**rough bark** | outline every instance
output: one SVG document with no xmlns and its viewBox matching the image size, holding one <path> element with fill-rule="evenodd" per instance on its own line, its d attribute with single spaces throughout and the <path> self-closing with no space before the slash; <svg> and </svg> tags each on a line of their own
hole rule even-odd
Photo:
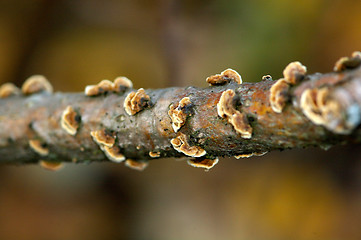
<svg viewBox="0 0 361 240">
<path fill-rule="evenodd" d="M 346 133 L 341 133 L 314 123 L 305 115 L 300 105 L 300 99 L 304 90 L 325 87 L 331 92 L 341 90 L 346 95 L 338 94 L 337 101 L 344 107 L 340 109 L 340 114 L 347 113 L 350 106 L 357 107 L 356 115 L 360 113 L 361 105 L 361 67 L 324 74 L 307 75 L 300 83 L 290 87 L 288 100 L 285 107 L 281 113 L 273 112 L 270 103 L 270 88 L 276 81 L 267 79 L 256 83 L 247 83 L 239 84 L 231 82 L 221 86 L 212 86 L 205 88 L 188 87 L 184 88 L 149 89 L 144 91 L 150 96 L 151 106 L 133 115 L 128 115 L 125 111 L 123 105 L 125 98 L 134 89 L 130 89 L 121 94 L 113 93 L 92 97 L 86 96 L 82 93 L 39 93 L 28 96 L 18 95 L 0 99 L 0 162 L 16 164 L 36 162 L 41 159 L 49 161 L 66 161 L 81 162 L 104 161 L 108 160 L 101 148 L 95 143 L 90 134 L 91 131 L 104 129 L 116 136 L 115 144 L 126 158 L 139 160 L 154 159 L 148 152 L 159 152 L 159 158 L 176 157 L 186 157 L 183 153 L 176 151 L 170 142 L 181 133 L 185 134 L 190 146 L 198 146 L 206 151 L 205 158 L 212 159 L 216 157 L 267 152 L 267 151 L 316 146 L 327 148 L 337 144 L 361 141 L 359 119 L 354 120 L 352 129 Z M 222 94 L 227 88 L 235 91 L 234 107 L 245 115 L 253 131 L 250 139 L 243 138 L 226 119 L 217 115 L 217 104 Z M 171 120 L 168 114 L 171 104 L 177 105 L 183 97 L 189 97 L 192 104 L 185 122 L 178 132 L 174 132 Z M 62 128 L 60 123 L 63 112 L 70 105 L 81 117 L 80 127 L 73 137 Z M 41 156 L 30 147 L 28 142 L 33 139 L 40 140 L 49 151 L 48 156 Z"/>
</svg>

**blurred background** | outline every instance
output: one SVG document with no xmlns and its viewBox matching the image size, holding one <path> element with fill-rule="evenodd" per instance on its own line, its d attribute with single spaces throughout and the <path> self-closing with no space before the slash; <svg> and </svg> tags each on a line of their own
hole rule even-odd
<svg viewBox="0 0 361 240">
<path fill-rule="evenodd" d="M 37 166 L 0 166 L 0 239 L 158 239 L 196 240 L 231 239 L 307 240 L 312 239 L 361 239 L 361 145 L 337 146 L 329 150 L 311 149 L 268 153 L 264 156 L 238 160 L 231 158 L 223 159 L 209 172 L 190 167 L 184 160 L 165 159 L 152 161 L 147 169 L 142 173 L 126 168 L 122 164 L 100 163 L 85 165 L 68 164 L 61 172 L 49 172 Z M 27 77 L 34 74 L 42 74 L 48 77 L 57 91 L 83 91 L 84 86 L 121 75 L 129 77 L 137 88 L 159 88 L 171 86 L 192 86 L 206 87 L 205 78 L 230 67 L 238 71 L 245 82 L 258 82 L 263 75 L 271 74 L 274 79 L 281 77 L 283 68 L 291 61 L 298 60 L 308 67 L 309 72 L 327 72 L 332 70 L 334 62 L 340 57 L 361 49 L 361 0 L 306 0 L 300 1 L 278 0 L 205 0 L 197 1 L 183 0 L 107 0 L 0 0 L 0 83 L 11 81 L 20 86 Z"/>
</svg>

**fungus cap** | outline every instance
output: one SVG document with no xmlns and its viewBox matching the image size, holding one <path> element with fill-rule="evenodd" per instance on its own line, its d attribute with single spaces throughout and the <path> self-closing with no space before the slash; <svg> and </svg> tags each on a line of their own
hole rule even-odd
<svg viewBox="0 0 361 240">
<path fill-rule="evenodd" d="M 188 156 L 195 157 L 201 157 L 205 155 L 206 153 L 206 151 L 200 147 L 198 146 L 190 146 L 188 142 L 187 137 L 185 134 L 181 133 L 179 133 L 179 135 L 171 140 L 171 143 L 174 149 Z"/>
<path fill-rule="evenodd" d="M 118 77 L 113 81 L 113 87 L 114 92 L 120 92 L 126 90 L 124 89 L 132 88 L 133 86 L 133 84 L 131 80 L 126 77 L 122 76 Z"/>
<path fill-rule="evenodd" d="M 270 97 L 269 99 L 272 110 L 277 113 L 281 113 L 286 104 L 289 99 L 289 90 L 290 86 L 289 85 L 286 81 L 285 79 L 280 79 L 274 83 L 270 89 Z"/>
<path fill-rule="evenodd" d="M 101 148 L 109 160 L 116 163 L 119 163 L 125 160 L 125 156 L 120 152 L 120 148 L 116 146 L 110 147 L 106 146 L 102 146 Z"/>
<path fill-rule="evenodd" d="M 229 121 L 237 132 L 240 133 L 242 138 L 249 139 L 252 137 L 252 132 L 253 130 L 249 123 L 248 119 L 246 115 L 247 114 L 245 114 L 238 111 L 236 113 L 232 115 L 233 116 L 229 118 Z"/>
<path fill-rule="evenodd" d="M 70 105 L 66 107 L 66 108 L 63 112 L 61 119 L 61 127 L 69 134 L 74 136 L 76 133 L 79 127 L 79 122 L 80 124 L 81 119 L 80 115 L 75 112 L 73 108 Z"/>
<path fill-rule="evenodd" d="M 271 75 L 266 75 L 262 76 L 262 81 L 271 80 L 273 80 Z"/>
<path fill-rule="evenodd" d="M 49 150 L 44 144 L 43 145 L 41 141 L 36 139 L 31 139 L 33 140 L 29 140 L 29 145 L 33 150 L 34 151 L 38 154 L 42 156 L 47 156 L 49 154 Z"/>
<path fill-rule="evenodd" d="M 17 87 L 12 83 L 5 83 L 0 86 L 0 98 L 6 98 L 12 95 L 16 95 L 20 94 L 20 89 Z"/>
<path fill-rule="evenodd" d="M 219 74 L 213 75 L 207 78 L 206 81 L 209 85 L 213 86 L 218 85 L 223 85 L 228 83 L 231 81 L 233 81 L 239 84 L 242 84 L 242 79 L 239 73 L 232 69 L 228 68 Z"/>
<path fill-rule="evenodd" d="M 28 95 L 33 94 L 39 92 L 46 92 L 51 93 L 53 92 L 53 88 L 49 81 L 42 75 L 34 75 L 25 80 L 25 81 L 22 86 L 21 90 L 24 95 Z"/>
<path fill-rule="evenodd" d="M 64 168 L 64 163 L 60 162 L 53 162 L 44 160 L 40 160 L 39 163 L 40 166 L 44 169 L 52 171 L 58 171 Z"/>
<path fill-rule="evenodd" d="M 217 112 L 219 116 L 223 118 L 232 116 L 236 111 L 236 110 L 233 105 L 233 99 L 235 95 L 235 94 L 234 90 L 230 89 L 229 89 L 225 91 L 224 91 L 221 96 L 218 103 L 217 104 Z"/>
<path fill-rule="evenodd" d="M 318 96 L 319 90 L 317 89 L 306 89 L 302 94 L 300 100 L 300 106 L 305 116 L 315 124 L 319 125 L 324 124 L 325 124 L 325 120 L 323 116 L 322 110 L 322 106 L 320 106 L 321 100 Z M 326 100 L 321 101 L 323 102 Z M 319 99 L 318 101 L 316 100 Z"/>
<path fill-rule="evenodd" d="M 269 152 L 267 151 L 262 151 L 264 152 L 259 152 L 247 153 L 241 154 L 234 156 L 236 159 L 245 158 L 249 158 L 253 156 L 262 156 L 266 154 L 267 153 Z"/>
<path fill-rule="evenodd" d="M 298 61 L 294 61 L 296 62 L 292 62 L 287 65 L 283 72 L 284 78 L 286 82 L 292 85 L 294 85 L 298 83 L 302 80 L 303 80 L 305 75 L 307 72 L 307 68 Z"/>
<path fill-rule="evenodd" d="M 208 171 L 216 165 L 219 161 L 219 159 L 217 158 L 213 159 L 189 159 L 187 162 L 189 165 L 198 168 L 205 168 L 207 172 Z"/>
<path fill-rule="evenodd" d="M 342 57 L 338 60 L 336 62 L 333 69 L 336 72 L 340 72 L 347 69 L 353 69 L 361 65 L 361 52 L 357 51 L 353 52 L 351 57 Z"/>
<path fill-rule="evenodd" d="M 172 121 L 172 126 L 175 132 L 176 132 L 185 124 L 186 120 L 186 118 L 192 113 L 189 111 L 189 107 L 193 105 L 192 104 L 189 98 L 190 97 L 183 97 L 178 104 L 178 105 L 176 108 L 173 104 L 170 106 L 170 110 L 168 111 L 168 115 L 169 115 Z"/>
<path fill-rule="evenodd" d="M 91 131 L 91 133 L 90 133 L 93 139 L 97 144 L 101 146 L 103 145 L 108 147 L 112 147 L 114 144 L 116 139 L 116 135 L 113 133 L 107 132 L 104 128 L 103 130 Z"/>
<path fill-rule="evenodd" d="M 130 92 L 127 96 L 124 101 L 124 106 L 125 110 L 128 115 L 134 115 L 137 113 L 150 106 L 150 97 L 146 94 L 144 89 L 142 88 L 141 88 L 136 92 Z"/>
<path fill-rule="evenodd" d="M 231 89 L 229 89 L 223 92 L 217 105 L 217 111 L 219 116 L 223 118 L 227 118 L 228 122 L 232 125 L 237 132 L 240 133 L 242 138 L 248 139 L 252 137 L 252 128 L 250 125 L 246 114 L 239 111 L 234 107 L 234 100 L 235 92 Z"/>
<path fill-rule="evenodd" d="M 149 156 L 153 158 L 157 158 L 160 157 L 160 152 L 159 151 L 157 152 L 149 152 Z"/>
<path fill-rule="evenodd" d="M 125 162 L 125 166 L 126 166 L 134 170 L 143 171 L 148 165 L 148 161 L 142 160 L 144 161 L 138 161 L 131 159 L 126 159 Z"/>
</svg>

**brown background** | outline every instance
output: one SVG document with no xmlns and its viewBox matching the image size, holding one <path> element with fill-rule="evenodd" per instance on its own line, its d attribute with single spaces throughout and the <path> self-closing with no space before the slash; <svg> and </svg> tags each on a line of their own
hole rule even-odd
<svg viewBox="0 0 361 240">
<path fill-rule="evenodd" d="M 306 240 L 311 239 L 361 239 L 361 173 L 360 144 L 333 148 L 327 152 L 319 149 L 296 150 L 270 153 L 262 157 L 236 160 L 232 158 L 221 159 L 218 165 L 208 173 L 188 166 L 184 160 L 167 159 L 152 161 L 147 169 L 141 173 L 128 169 L 121 164 L 105 163 L 86 165 L 69 164 L 60 172 L 49 172 L 37 166 L 0 166 L 0 239 L 185 239 L 282 239 Z M 278 0 L 204 0 L 200 1 L 152 0 L 127 1 L 123 0 L 0 0 L 0 83 L 10 81 L 20 85 L 29 75 L 42 74 L 48 77 L 57 91 L 83 91 L 85 85 L 96 83 L 103 79 L 112 79 L 122 74 L 133 80 L 135 87 L 154 88 L 189 85 L 206 87 L 205 78 L 229 67 L 236 69 L 246 82 L 259 81 L 264 74 L 271 74 L 275 79 L 281 77 L 284 66 L 291 61 L 298 60 L 308 67 L 309 72 L 331 72 L 334 63 L 339 57 L 349 55 L 355 50 L 361 50 L 361 0 L 306 0 L 300 1 Z"/>
</svg>

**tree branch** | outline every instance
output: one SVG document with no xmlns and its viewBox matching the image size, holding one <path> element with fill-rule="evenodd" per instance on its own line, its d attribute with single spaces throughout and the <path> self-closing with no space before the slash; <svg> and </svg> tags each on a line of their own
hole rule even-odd
<svg viewBox="0 0 361 240">
<path fill-rule="evenodd" d="M 222 156 L 236 156 L 243 157 L 275 150 L 318 146 L 326 149 L 336 144 L 360 141 L 361 135 L 359 125 L 361 121 L 361 68 L 358 59 L 359 55 L 355 54 L 338 65 L 337 71 L 332 73 L 307 75 L 294 65 L 288 67 L 291 72 L 284 71 L 285 78 L 274 82 L 268 75 L 260 82 L 239 84 L 235 71 L 227 70 L 206 80 L 215 86 L 204 88 L 189 87 L 185 88 L 148 89 L 139 99 L 133 99 L 133 103 L 140 108 L 132 115 L 124 109 L 124 101 L 129 94 L 137 92 L 127 85 L 112 91 L 103 86 L 96 88 L 97 93 L 87 94 L 96 96 L 87 96 L 83 93 L 61 93 L 35 92 L 31 95 L 17 94 L 0 100 L 0 162 L 13 164 L 38 162 L 39 160 L 85 162 L 112 160 L 118 162 L 124 159 L 147 160 L 158 158 L 195 156 L 199 159 L 214 159 Z M 349 62 L 358 63 L 353 65 Z"/>
</svg>

